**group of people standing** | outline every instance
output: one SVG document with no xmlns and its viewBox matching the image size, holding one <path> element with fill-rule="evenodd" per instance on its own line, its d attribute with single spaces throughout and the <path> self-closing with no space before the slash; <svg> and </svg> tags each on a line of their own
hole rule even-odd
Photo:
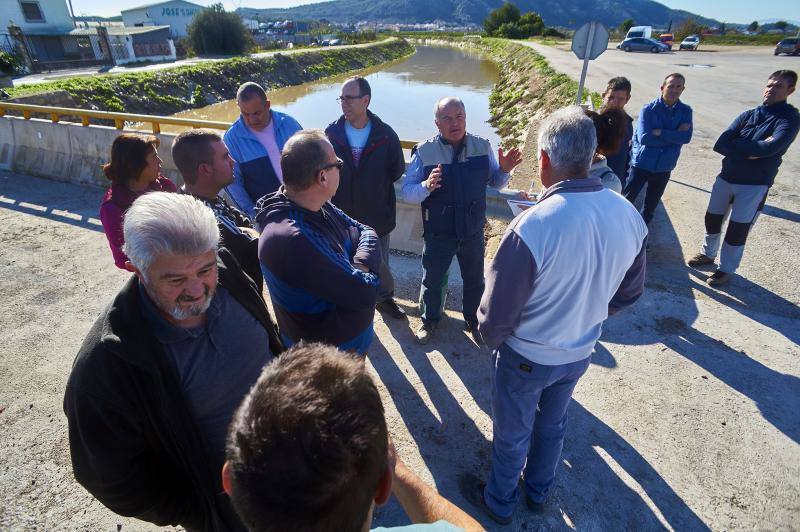
<svg viewBox="0 0 800 532">
<path fill-rule="evenodd" d="M 190 130 L 175 137 L 171 155 L 185 182 L 181 191 L 160 175 L 157 137 L 123 134 L 115 141 L 106 173 L 113 182 L 100 209 L 116 266 L 134 273 L 88 334 L 73 366 L 64 401 L 75 478 L 112 511 L 160 524 L 180 524 L 191 530 L 368 530 L 373 509 L 394 493 L 417 528 L 480 530 L 480 523 L 425 485 L 394 453 L 377 388 L 362 363 L 372 339 L 375 309 L 400 320 L 405 314 L 395 301 L 388 251 L 395 222 L 395 182 L 401 179 L 404 199 L 421 204 L 424 236 L 421 324 L 414 337 L 428 343 L 440 322 L 447 269 L 455 256 L 464 280 L 464 328 L 491 350 L 493 440 L 491 469 L 486 479 L 470 473 L 459 478 L 463 497 L 498 523 L 510 523 L 520 497 L 536 513 L 544 510 L 560 458 L 569 403 L 608 316 L 634 303 L 644 291 L 648 227 L 681 150 L 693 135 L 691 109 L 680 101 L 685 77 L 672 73 L 663 81 L 660 97 L 644 107 L 635 122 L 623 111 L 632 90 L 624 77 L 609 81 L 600 113 L 573 107 L 558 110 L 538 125 L 538 170 L 544 190 L 533 205 L 510 224 L 484 277 L 486 186 L 503 187 L 523 157 L 517 149 L 494 151 L 489 142 L 466 131 L 466 109 L 460 99 L 449 97 L 437 101 L 433 118 L 440 134 L 415 146 L 407 168 L 397 134 L 368 109 L 373 96 L 367 80 L 355 76 L 341 87 L 342 116 L 323 130 L 303 130 L 295 119 L 271 109 L 266 93 L 256 83 L 245 83 L 236 94 L 241 116 L 223 136 L 208 130 Z M 797 111 L 785 101 L 797 82 L 793 71 L 778 71 L 769 78 L 762 106 L 739 117 L 714 146 L 725 158 L 708 209 L 704 252 L 689 263 L 713 263 L 725 212 L 733 210 L 718 271 L 736 270 L 745 238 L 799 124 Z M 642 214 L 632 204 L 646 183 L 648 189 Z M 274 322 L 264 299 L 264 283 L 272 301 Z"/>
</svg>

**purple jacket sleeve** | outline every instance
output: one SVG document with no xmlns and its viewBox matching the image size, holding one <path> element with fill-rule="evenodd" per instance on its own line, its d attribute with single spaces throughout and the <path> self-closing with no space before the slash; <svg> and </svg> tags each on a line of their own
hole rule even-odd
<svg viewBox="0 0 800 532">
<path fill-rule="evenodd" d="M 100 219 L 107 237 L 114 261 L 116 266 L 121 269 L 125 269 L 125 263 L 129 260 L 123 251 L 124 238 L 123 229 L 123 213 L 119 207 L 113 203 L 106 202 L 101 205 L 100 212 Z"/>
<path fill-rule="evenodd" d="M 533 286 L 537 271 L 537 265 L 528 247 L 514 231 L 508 231 L 503 238 L 486 276 L 486 286 L 478 312 L 479 330 L 484 341 L 490 348 L 495 348 L 511 335 L 519 323 L 523 307 L 533 292 Z"/>
<path fill-rule="evenodd" d="M 624 277 L 617 291 L 609 303 L 608 314 L 612 315 L 626 307 L 632 305 L 643 294 L 644 288 L 646 268 L 646 257 L 647 237 L 645 237 L 640 250 Z"/>
</svg>

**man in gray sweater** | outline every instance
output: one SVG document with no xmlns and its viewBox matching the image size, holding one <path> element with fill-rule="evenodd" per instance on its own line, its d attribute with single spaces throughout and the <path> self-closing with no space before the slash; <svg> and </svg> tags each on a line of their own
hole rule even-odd
<svg viewBox="0 0 800 532">
<path fill-rule="evenodd" d="M 461 480 L 464 496 L 502 525 L 510 522 L 520 496 L 519 479 L 522 472 L 527 504 L 533 511 L 542 511 L 559 462 L 566 426 L 566 413 L 575 385 L 587 369 L 604 320 L 612 313 L 635 302 L 644 290 L 646 225 L 633 206 L 621 196 L 603 188 L 599 178 L 586 177 L 597 143 L 594 125 L 579 107 L 569 107 L 555 112 L 541 124 L 538 136 L 540 177 L 546 189 L 535 205 L 517 217 L 509 226 L 487 274 L 487 287 L 478 310 L 479 329 L 487 345 L 494 349 L 492 369 L 493 438 L 491 471 L 487 484 L 471 474 Z"/>
</svg>

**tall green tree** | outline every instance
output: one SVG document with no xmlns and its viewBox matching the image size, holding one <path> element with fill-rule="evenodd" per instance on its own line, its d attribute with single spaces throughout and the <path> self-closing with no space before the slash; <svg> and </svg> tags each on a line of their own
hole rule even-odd
<svg viewBox="0 0 800 532">
<path fill-rule="evenodd" d="M 522 15 L 517 23 L 524 38 L 536 35 L 540 35 L 544 32 L 545 26 L 542 17 L 537 13 L 533 12 L 529 12 Z"/>
<path fill-rule="evenodd" d="M 774 25 L 775 28 L 784 31 L 787 29 L 788 25 L 787 21 L 779 20 Z"/>
<path fill-rule="evenodd" d="M 509 2 L 505 2 L 501 7 L 490 12 L 486 19 L 484 21 L 484 29 L 489 36 L 498 35 L 498 31 L 503 24 L 516 24 L 519 20 L 521 16 L 519 8 L 515 5 Z"/>
<path fill-rule="evenodd" d="M 753 32 L 757 31 L 759 27 L 759 25 L 757 21 L 754 21 L 750 23 L 750 24 L 747 28 L 748 31 Z"/>
<path fill-rule="evenodd" d="M 626 34 L 635 24 L 634 20 L 630 18 L 629 18 L 625 20 L 619 25 L 619 29 L 621 33 Z"/>
<path fill-rule="evenodd" d="M 701 34 L 705 27 L 697 23 L 694 19 L 690 17 L 684 21 L 676 28 L 675 33 L 675 41 L 681 41 L 686 37 L 690 35 Z"/>
<path fill-rule="evenodd" d="M 220 2 L 204 9 L 194 17 L 187 29 L 188 37 L 194 52 L 200 55 L 216 54 L 225 55 L 240 55 L 249 51 L 253 46 L 253 40 L 251 34 L 244 26 L 242 20 L 238 14 L 226 11 Z"/>
</svg>

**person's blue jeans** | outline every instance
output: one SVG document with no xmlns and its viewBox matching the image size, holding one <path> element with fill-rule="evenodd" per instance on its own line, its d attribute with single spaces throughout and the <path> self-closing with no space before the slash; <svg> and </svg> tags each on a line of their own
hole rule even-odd
<svg viewBox="0 0 800 532">
<path fill-rule="evenodd" d="M 561 455 L 567 422 L 567 410 L 575 386 L 590 364 L 590 355 L 583 360 L 563 365 L 549 366 L 534 363 L 521 356 L 505 344 L 493 351 L 492 380 L 492 404 L 493 432 L 491 472 L 484 493 L 486 504 L 497 515 L 504 517 L 512 515 L 520 497 L 519 478 L 524 468 L 525 488 L 528 496 L 535 502 L 544 502 L 555 479 L 555 472 Z"/>
<path fill-rule="evenodd" d="M 436 323 L 441 319 L 443 298 L 447 287 L 447 272 L 454 256 L 458 261 L 463 282 L 463 298 L 462 309 L 465 320 L 474 322 L 477 318 L 477 311 L 484 289 L 484 239 L 482 232 L 474 236 L 466 239 L 447 238 L 431 236 L 424 237 L 424 247 L 422 259 L 423 273 L 421 301 L 422 299 L 422 319 L 426 322 Z"/>
<path fill-rule="evenodd" d="M 652 172 L 632 166 L 627 185 L 624 190 L 624 195 L 629 202 L 634 203 L 645 184 L 647 184 L 643 210 L 641 214 L 646 224 L 649 224 L 653 217 L 656 209 L 670 179 L 671 172 Z"/>
</svg>

